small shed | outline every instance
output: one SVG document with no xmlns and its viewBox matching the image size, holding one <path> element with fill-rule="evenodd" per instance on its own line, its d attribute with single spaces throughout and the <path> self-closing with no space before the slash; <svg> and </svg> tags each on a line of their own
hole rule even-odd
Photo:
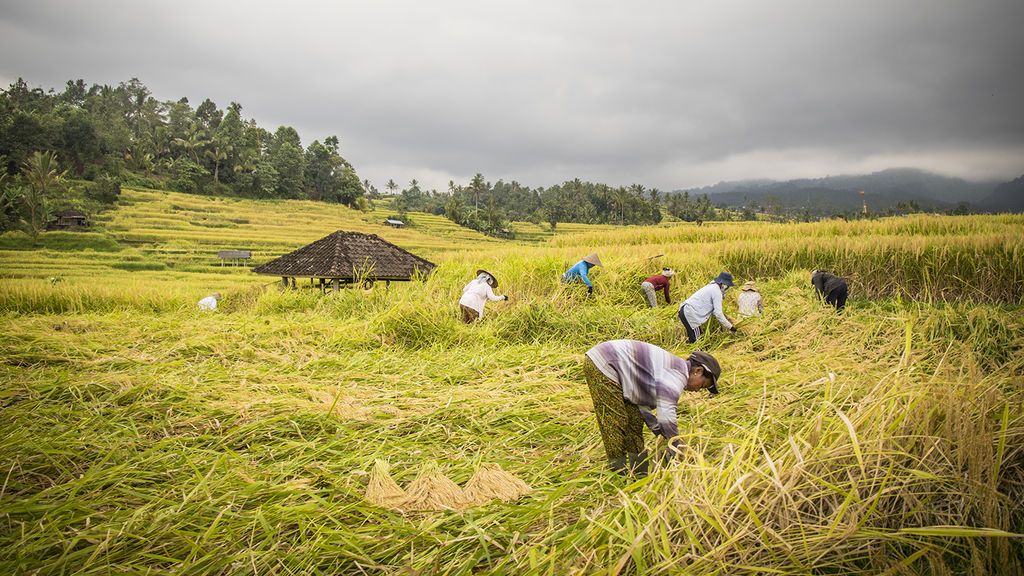
<svg viewBox="0 0 1024 576">
<path fill-rule="evenodd" d="M 428 274 L 437 266 L 373 234 L 366 234 L 355 232 L 337 231 L 297 250 L 254 268 L 254 273 L 281 277 L 283 285 L 287 286 L 290 280 L 292 288 L 296 286 L 295 278 L 310 278 L 311 284 L 318 280 L 322 291 L 330 283 L 335 291 L 342 284 L 362 283 L 367 288 L 377 281 L 408 281 L 418 274 Z"/>
<path fill-rule="evenodd" d="M 240 263 L 244 266 L 251 257 L 251 251 L 247 250 L 223 250 L 218 252 L 218 256 L 221 260 L 221 265 L 224 265 L 225 261 L 229 261 L 233 264 L 236 265 Z"/>
<path fill-rule="evenodd" d="M 402 228 L 407 224 L 401 220 L 389 218 L 384 221 L 384 225 L 396 228 Z"/>
<path fill-rule="evenodd" d="M 84 213 L 78 210 L 69 209 L 54 213 L 55 219 L 47 223 L 47 229 L 52 230 L 64 229 L 88 226 L 88 218 Z"/>
</svg>

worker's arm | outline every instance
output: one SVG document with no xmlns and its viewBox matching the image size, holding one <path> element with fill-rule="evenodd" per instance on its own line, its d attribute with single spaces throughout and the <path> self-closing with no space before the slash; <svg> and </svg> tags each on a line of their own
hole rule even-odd
<svg viewBox="0 0 1024 576">
<path fill-rule="evenodd" d="M 676 403 L 668 400 L 662 400 L 660 397 L 657 404 L 657 424 L 659 428 L 659 432 L 665 439 L 670 440 L 678 435 L 677 416 L 677 412 Z"/>
<path fill-rule="evenodd" d="M 661 429 L 657 419 L 649 408 L 642 406 L 637 406 L 647 426 L 654 434 L 659 435 L 661 434 Z"/>
<path fill-rule="evenodd" d="M 583 282 L 587 287 L 592 289 L 593 287 L 588 274 L 589 270 L 586 264 L 581 265 L 579 270 L 580 276 Z"/>
<path fill-rule="evenodd" d="M 489 284 L 487 286 L 487 296 L 488 300 L 493 301 L 498 301 L 507 299 L 503 296 L 496 296 Z"/>
<path fill-rule="evenodd" d="M 722 306 L 723 306 L 723 299 L 721 289 L 718 289 L 712 292 L 713 312 L 715 316 L 723 327 L 729 330 L 733 330 L 733 324 L 724 314 Z"/>
<path fill-rule="evenodd" d="M 663 289 L 666 301 L 666 304 L 671 304 L 670 290 L 669 286 L 669 282 L 666 282 Z"/>
</svg>

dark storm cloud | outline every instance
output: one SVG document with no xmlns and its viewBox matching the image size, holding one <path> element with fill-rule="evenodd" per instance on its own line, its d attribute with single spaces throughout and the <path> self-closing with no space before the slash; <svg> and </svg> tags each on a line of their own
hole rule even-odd
<svg viewBox="0 0 1024 576">
<path fill-rule="evenodd" d="M 735 178 L 812 176 L 911 165 L 967 177 L 1014 176 L 1024 172 L 1024 79 L 1017 69 L 1024 42 L 1017 30 L 1024 14 L 1020 1 L 934 1 L 831 3 L 800 0 L 768 2 L 519 3 L 382 1 L 364 2 L 3 2 L 0 17 L 0 80 L 8 83 L 19 76 L 34 84 L 58 88 L 69 78 L 112 84 L 138 76 L 162 101 L 187 96 L 194 105 L 208 97 L 224 108 L 232 100 L 269 129 L 282 124 L 296 127 L 306 143 L 334 134 L 340 137 L 344 156 L 380 187 L 390 177 L 403 184 L 415 176 L 431 187 L 444 188 L 449 178 L 463 183 L 475 172 L 537 186 L 577 177 L 617 184 L 639 183 L 669 189 Z"/>
</svg>

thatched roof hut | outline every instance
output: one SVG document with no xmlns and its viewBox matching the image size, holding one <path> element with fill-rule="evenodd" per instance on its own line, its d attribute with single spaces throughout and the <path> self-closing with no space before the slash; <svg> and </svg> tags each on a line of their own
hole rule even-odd
<svg viewBox="0 0 1024 576">
<path fill-rule="evenodd" d="M 340 283 L 387 281 L 409 281 L 417 274 L 427 274 L 435 268 L 434 264 L 382 239 L 376 235 L 355 232 L 337 231 L 321 239 L 253 269 L 255 273 L 281 277 L 286 284 L 289 277 L 294 287 L 296 278 L 319 279 L 322 287 L 329 281 L 336 287 Z"/>
</svg>

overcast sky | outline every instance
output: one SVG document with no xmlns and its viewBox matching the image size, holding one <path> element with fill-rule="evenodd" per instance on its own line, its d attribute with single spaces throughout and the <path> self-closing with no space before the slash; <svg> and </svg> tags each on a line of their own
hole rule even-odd
<svg viewBox="0 0 1024 576">
<path fill-rule="evenodd" d="M 60 90 L 69 78 L 110 85 L 138 77 L 160 101 L 187 97 L 194 107 L 208 97 L 223 109 L 233 100 L 269 131 L 286 124 L 297 129 L 305 144 L 337 134 L 343 155 L 381 190 L 390 177 L 402 186 L 415 177 L 429 188 L 446 189 L 449 179 L 464 184 L 475 173 L 537 187 L 575 178 L 617 185 L 638 183 L 668 191 L 736 179 L 813 177 L 909 166 L 967 178 L 1010 178 L 1024 174 L 1024 0 L 863 0 L 840 2 L 805 0 L 584 2 L 379 0 L 315 2 L 293 1 L 0 0 L 0 82 L 4 88 L 21 76 L 31 85 Z"/>
</svg>

